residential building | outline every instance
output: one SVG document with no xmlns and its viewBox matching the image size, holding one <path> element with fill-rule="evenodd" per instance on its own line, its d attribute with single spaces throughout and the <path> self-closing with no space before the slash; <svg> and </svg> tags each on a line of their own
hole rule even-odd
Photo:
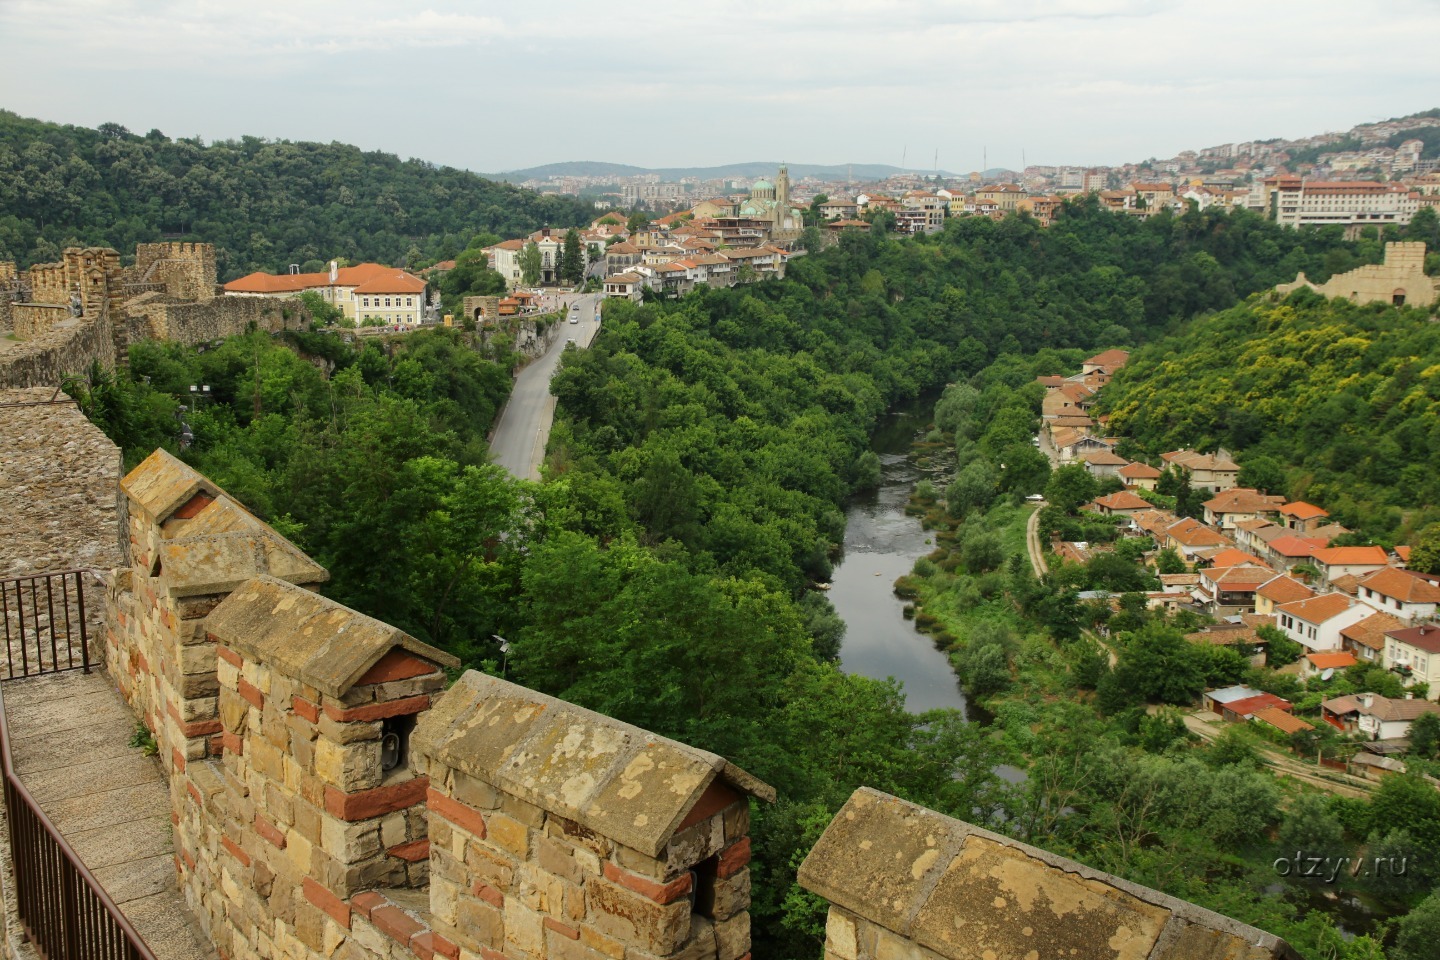
<svg viewBox="0 0 1440 960">
<path fill-rule="evenodd" d="M 1339 651 L 1305 654 L 1301 659 L 1301 667 L 1300 676 L 1306 680 L 1323 675 L 1326 670 L 1340 671 L 1356 665 L 1358 661 L 1354 654 L 1343 650 Z"/>
<path fill-rule="evenodd" d="M 280 298 L 296 296 L 303 292 L 312 291 L 337 308 L 349 319 L 358 323 L 368 319 L 387 324 L 417 325 L 422 322 L 427 288 L 425 281 L 400 269 L 375 263 L 366 263 L 350 267 L 339 267 L 336 261 L 332 261 L 328 272 L 280 274 L 253 273 L 224 285 L 226 296 L 276 297 Z"/>
<path fill-rule="evenodd" d="M 1134 462 L 1120 468 L 1116 471 L 1116 475 L 1121 478 L 1127 488 L 1151 491 L 1155 489 L 1162 472 L 1151 465 L 1139 462 Z"/>
<path fill-rule="evenodd" d="M 1373 609 L 1341 594 L 1324 594 L 1312 598 L 1279 605 L 1276 609 L 1276 626 L 1292 640 L 1312 651 L 1332 651 L 1341 649 L 1340 630 L 1371 615 Z"/>
<path fill-rule="evenodd" d="M 1440 713 L 1440 705 L 1422 699 L 1391 699 L 1372 693 L 1362 693 L 1321 701 L 1322 719 L 1344 732 L 1355 734 L 1370 740 L 1387 740 L 1406 737 L 1414 720 L 1425 713 Z"/>
<path fill-rule="evenodd" d="M 1440 698 L 1440 626 L 1433 624 L 1422 624 L 1417 626 L 1387 631 L 1382 664 L 1388 669 L 1394 670 L 1412 682 L 1424 682 L 1430 685 L 1428 696 L 1432 699 Z"/>
<path fill-rule="evenodd" d="M 1275 576 L 1275 572 L 1265 566 L 1246 563 L 1231 566 L 1206 568 L 1199 571 L 1199 581 L 1193 594 L 1197 603 L 1213 616 L 1225 616 L 1254 609 L 1256 591 Z"/>
<path fill-rule="evenodd" d="M 1317 595 L 1308 586 L 1284 574 L 1273 577 L 1255 591 L 1255 613 L 1263 615 L 1274 615 L 1279 605 L 1310 599 Z"/>
<path fill-rule="evenodd" d="M 977 189 L 974 195 L 976 202 L 993 204 L 1001 214 L 1014 212 L 1020 203 L 1027 195 L 1025 190 L 1017 184 L 998 184 L 993 186 Z"/>
<path fill-rule="evenodd" d="M 519 262 L 519 256 L 526 242 L 519 239 L 510 239 L 485 249 L 492 269 L 501 274 L 509 288 L 513 289 L 522 285 L 523 277 Z"/>
<path fill-rule="evenodd" d="M 1252 722 L 1262 723 L 1266 724 L 1288 736 L 1300 732 L 1315 729 L 1313 725 L 1279 708 L 1271 706 L 1260 709 L 1251 714 L 1250 718 Z"/>
<path fill-rule="evenodd" d="M 1341 576 L 1350 575 L 1361 577 L 1387 567 L 1388 557 L 1385 550 L 1378 546 L 1359 547 L 1327 547 L 1315 551 L 1313 562 L 1320 569 L 1323 579 L 1329 583 Z"/>
<path fill-rule="evenodd" d="M 1284 504 L 1280 509 L 1280 521 L 1286 528 L 1299 535 L 1305 535 L 1317 528 L 1331 516 L 1323 508 L 1301 501 Z"/>
<path fill-rule="evenodd" d="M 1358 584 L 1357 598 L 1379 611 L 1390 613 L 1410 622 L 1435 617 L 1440 600 L 1440 588 L 1406 571 L 1387 566 L 1361 579 Z"/>
<path fill-rule="evenodd" d="M 1166 529 L 1164 544 L 1177 552 L 1188 562 L 1193 562 L 1202 550 L 1233 545 L 1231 541 L 1194 518 L 1183 518 Z"/>
<path fill-rule="evenodd" d="M 836 197 L 828 200 L 820 204 L 819 209 L 823 218 L 828 221 L 847 220 L 855 218 L 858 212 L 858 206 L 854 200 L 841 197 Z"/>
<path fill-rule="evenodd" d="M 1120 469 L 1129 465 L 1129 461 L 1110 450 L 1101 450 L 1088 453 L 1080 458 L 1089 473 L 1096 478 L 1105 478 L 1117 476 Z M 1130 496 L 1136 496 L 1125 491 Z"/>
<path fill-rule="evenodd" d="M 1198 489 L 1202 488 L 1217 492 L 1231 489 L 1237 485 L 1239 466 L 1222 450 L 1212 454 L 1202 454 L 1192 450 L 1181 450 L 1161 454 L 1162 461 L 1174 468 L 1183 468 L 1189 472 L 1192 487 Z"/>
<path fill-rule="evenodd" d="M 1084 361 L 1082 365 L 1082 375 L 1097 373 L 1110 377 L 1117 370 L 1124 366 L 1128 360 L 1129 353 L 1125 350 L 1111 349 L 1102 352 Z"/>
<path fill-rule="evenodd" d="M 1258 519 L 1265 515 L 1276 515 L 1286 500 L 1282 497 L 1265 495 L 1254 489 L 1238 487 L 1224 490 L 1203 504 L 1205 523 L 1223 530 L 1234 530 L 1237 521 Z"/>
<path fill-rule="evenodd" d="M 1154 509 L 1151 504 L 1129 491 L 1122 490 L 1105 496 L 1099 497 L 1091 504 L 1085 507 L 1106 516 L 1118 515 L 1127 517 L 1135 513 Z"/>
<path fill-rule="evenodd" d="M 637 301 L 641 298 L 641 292 L 644 287 L 644 278 L 635 273 L 626 272 L 613 275 L 605 278 L 604 283 L 604 290 L 606 298 L 621 298 Z"/>
<path fill-rule="evenodd" d="M 1383 663 L 1386 635 L 1390 631 L 1403 629 L 1408 625 L 1388 613 L 1375 613 L 1370 616 L 1341 630 L 1342 649 L 1352 653 L 1361 661 Z"/>
</svg>

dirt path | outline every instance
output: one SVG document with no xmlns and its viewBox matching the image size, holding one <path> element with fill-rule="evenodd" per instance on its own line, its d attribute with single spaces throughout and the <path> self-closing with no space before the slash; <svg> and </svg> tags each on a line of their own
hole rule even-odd
<svg viewBox="0 0 1440 960">
<path fill-rule="evenodd" d="M 1337 795 L 1355 798 L 1365 798 L 1377 788 L 1372 782 L 1335 771 L 1328 771 L 1302 762 L 1291 756 L 1262 745 L 1259 749 L 1262 762 L 1277 776 L 1288 776 Z M 1226 724 L 1212 714 L 1198 712 L 1185 714 L 1184 719 L 1187 728 L 1207 742 L 1213 741 L 1223 730 Z"/>
</svg>

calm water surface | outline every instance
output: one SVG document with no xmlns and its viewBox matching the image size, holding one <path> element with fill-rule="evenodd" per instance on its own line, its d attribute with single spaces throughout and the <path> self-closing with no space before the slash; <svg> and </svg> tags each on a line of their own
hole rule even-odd
<svg viewBox="0 0 1440 960">
<path fill-rule="evenodd" d="M 878 491 L 853 498 L 848 509 L 843 559 L 836 565 L 829 597 L 848 627 L 841 649 L 841 665 L 846 671 L 876 678 L 893 677 L 902 683 L 911 713 L 943 707 L 966 710 L 966 699 L 945 654 L 936 649 L 930 638 L 917 632 L 901 613 L 904 603 L 893 594 L 893 581 L 910 571 L 915 560 L 933 550 L 929 532 L 922 530 L 919 519 L 905 515 L 904 509 L 913 485 L 925 474 L 906 456 L 917 434 L 928 423 L 935 398 L 926 397 L 886 417 L 877 429 L 872 446 L 883 462 L 884 480 Z"/>
</svg>

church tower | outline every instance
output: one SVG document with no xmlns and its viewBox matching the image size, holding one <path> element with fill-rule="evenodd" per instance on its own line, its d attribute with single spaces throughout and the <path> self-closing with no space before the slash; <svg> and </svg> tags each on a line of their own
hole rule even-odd
<svg viewBox="0 0 1440 960">
<path fill-rule="evenodd" d="M 775 186 L 775 197 L 781 218 L 788 214 L 790 199 L 790 184 L 787 167 L 783 162 L 779 169 Z"/>
</svg>

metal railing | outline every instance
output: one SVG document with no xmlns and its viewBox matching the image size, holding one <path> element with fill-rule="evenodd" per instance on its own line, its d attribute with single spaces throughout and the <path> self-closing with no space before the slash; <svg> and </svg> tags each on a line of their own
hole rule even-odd
<svg viewBox="0 0 1440 960">
<path fill-rule="evenodd" d="M 14 870 L 14 897 L 22 927 L 41 960 L 155 960 L 154 955 L 48 817 L 15 773 L 3 692 L 0 692 L 0 764 L 11 858 Z M 0 579 L 0 616 L 5 624 L 7 680 L 78 669 L 90 670 L 82 570 Z"/>
<path fill-rule="evenodd" d="M 3 622 L 6 672 L 0 679 L 12 679 L 75 669 L 90 671 L 91 664 L 88 644 L 83 577 L 85 570 L 67 571 L 0 579 L 0 618 Z"/>
<path fill-rule="evenodd" d="M 27 936 L 42 960 L 155 960 L 154 955 L 18 778 L 12 766 L 12 755 L 3 697 L 0 692 L 0 765 L 2 769 L 11 858 L 14 866 L 15 896 L 20 921 Z"/>
</svg>

